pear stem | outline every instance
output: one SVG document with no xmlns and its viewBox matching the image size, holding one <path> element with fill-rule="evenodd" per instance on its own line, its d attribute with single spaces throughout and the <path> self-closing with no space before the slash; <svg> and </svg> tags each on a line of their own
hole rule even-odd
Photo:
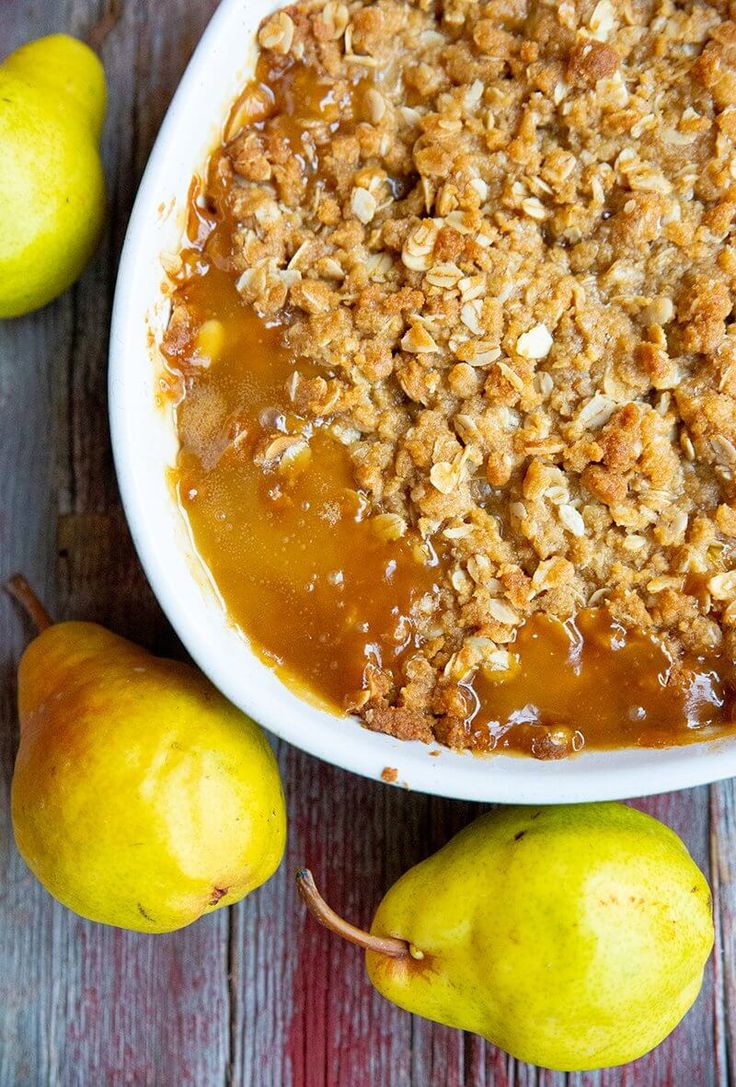
<svg viewBox="0 0 736 1087">
<path fill-rule="evenodd" d="M 20 574 L 15 574 L 5 584 L 6 591 L 18 601 L 40 633 L 54 624 L 48 612 L 31 586 L 24 576 Z"/>
<path fill-rule="evenodd" d="M 380 937 L 358 928 L 340 917 L 326 902 L 318 891 L 311 871 L 307 868 L 300 868 L 295 875 L 299 894 L 311 914 L 330 931 L 350 942 L 364 949 L 395 958 L 407 957 L 412 954 L 408 941 L 392 937 Z"/>
</svg>

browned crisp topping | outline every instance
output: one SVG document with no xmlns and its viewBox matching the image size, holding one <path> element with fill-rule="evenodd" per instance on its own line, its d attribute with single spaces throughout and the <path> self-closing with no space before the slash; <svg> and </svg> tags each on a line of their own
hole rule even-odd
<svg viewBox="0 0 736 1087">
<path fill-rule="evenodd" d="M 381 773 L 381 779 L 387 783 L 396 783 L 398 776 L 398 772 L 396 768 L 386 766 Z"/>
<path fill-rule="evenodd" d="M 233 111 L 225 147 L 213 160 L 208 191 L 217 244 L 209 256 L 266 324 L 277 326 L 292 363 L 284 389 L 299 424 L 292 433 L 266 436 L 253 457 L 265 470 L 285 457 L 316 457 L 310 433 L 329 432 L 347 454 L 354 484 L 386 540 L 422 539 L 440 559 L 437 590 L 413 600 L 414 650 L 394 669 L 371 665 L 345 701 L 373 728 L 399 736 L 471 747 L 467 691 L 478 674 L 500 683 L 515 672 L 517 632 L 536 615 L 562 621 L 603 604 L 615 625 L 659 638 L 675 664 L 712 654 L 731 665 L 736 647 L 736 338 L 732 312 L 736 275 L 736 24 L 724 19 L 723 5 L 665 0 L 387 0 L 330 2 L 290 6 L 263 22 L 257 75 Z M 182 343 L 193 321 L 184 296 L 174 308 L 168 343 Z M 538 750 L 539 757 L 557 757 L 554 737 Z"/>
</svg>

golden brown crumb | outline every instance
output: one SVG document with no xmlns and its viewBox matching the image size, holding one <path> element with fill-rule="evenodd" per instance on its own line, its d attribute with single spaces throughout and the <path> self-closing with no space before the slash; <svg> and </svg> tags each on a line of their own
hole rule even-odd
<svg viewBox="0 0 736 1087">
<path fill-rule="evenodd" d="M 605 43 L 588 39 L 584 39 L 576 43 L 571 51 L 568 62 L 567 71 L 568 79 L 573 83 L 579 83 L 594 86 L 599 80 L 612 77 L 619 67 L 619 57 L 615 50 Z"/>
</svg>

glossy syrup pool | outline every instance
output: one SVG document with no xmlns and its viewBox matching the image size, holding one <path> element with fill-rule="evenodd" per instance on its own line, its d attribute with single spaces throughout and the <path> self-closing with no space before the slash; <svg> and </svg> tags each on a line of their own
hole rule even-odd
<svg viewBox="0 0 736 1087">
<path fill-rule="evenodd" d="M 181 444 L 176 485 L 198 549 L 222 595 L 230 614 L 268 660 L 333 708 L 339 708 L 347 692 L 360 689 L 365 665 L 398 666 L 413 644 L 414 628 L 408 612 L 421 595 L 434 592 L 438 573 L 431 552 L 415 540 L 386 541 L 379 535 L 353 482 L 346 451 L 333 437 L 293 417 L 285 388 L 294 360 L 280 345 L 279 329 L 266 326 L 239 298 L 229 278 L 211 266 L 182 289 L 195 321 L 201 325 L 215 318 L 224 326 L 223 345 L 217 361 L 187 382 L 188 389 L 177 410 Z M 309 454 L 303 464 L 288 462 L 265 468 L 256 462 L 258 451 L 275 433 L 296 434 L 301 430 L 309 437 Z M 166 351 L 171 368 L 187 372 L 195 345 L 191 341 Z"/>
<path fill-rule="evenodd" d="M 262 658 L 303 695 L 339 713 L 373 666 L 392 672 L 401 685 L 401 666 L 419 643 L 411 609 L 421 600 L 434 604 L 444 575 L 441 558 L 415 535 L 387 540 L 376 527 L 353 480 L 347 451 L 324 426 L 294 416 L 286 384 L 296 365 L 304 376 L 317 372 L 285 346 L 282 326 L 264 322 L 238 293 L 221 257 L 231 249 L 234 224 L 201 208 L 193 198 L 189 226 L 190 239 L 176 293 L 189 312 L 188 330 L 169 330 L 163 348 L 177 402 L 177 423 L 181 446 L 174 482 L 196 546 L 230 614 Z M 733 664 L 715 658 L 685 660 L 676 669 L 664 648 L 648 636 L 626 631 L 601 608 L 583 611 L 567 624 L 539 615 L 522 626 L 512 647 L 515 665 L 502 683 L 480 672 L 462 690 L 466 707 L 467 745 L 476 752 L 499 750 L 554 759 L 587 748 L 675 745 L 733 730 Z M 237 123 L 278 124 L 300 154 L 303 132 L 292 120 L 297 101 L 302 114 L 328 120 L 334 105 L 322 88 L 296 67 L 275 80 L 263 71 L 234 107 Z M 268 459 L 268 450 L 281 436 L 290 446 L 290 455 Z M 362 87 L 356 80 L 349 107 L 359 113 Z M 217 153 L 210 164 L 209 187 L 217 185 Z"/>
</svg>

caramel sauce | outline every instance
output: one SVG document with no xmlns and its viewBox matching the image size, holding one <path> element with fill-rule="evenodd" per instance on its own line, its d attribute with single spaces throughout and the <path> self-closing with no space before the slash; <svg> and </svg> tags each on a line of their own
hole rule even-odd
<svg viewBox="0 0 736 1087">
<path fill-rule="evenodd" d="M 539 614 L 522 626 L 512 647 L 519 664 L 511 677 L 495 684 L 480 671 L 472 686 L 469 724 L 474 748 L 523 751 L 541 758 L 559 758 L 586 747 L 598 749 L 627 746 L 668 746 L 713 733 L 733 716 L 733 668 L 729 669 L 731 686 L 724 682 L 725 662 L 696 658 L 676 663 L 654 638 L 624 629 L 602 608 L 584 610 L 566 623 Z"/>
<path fill-rule="evenodd" d="M 408 614 L 421 595 L 436 593 L 436 559 L 414 539 L 383 540 L 367 515 L 366 503 L 354 484 L 345 448 L 329 435 L 293 416 L 285 387 L 296 360 L 282 347 L 279 326 L 268 327 L 239 297 L 229 277 L 212 265 L 181 289 L 197 330 L 214 317 L 223 324 L 222 353 L 207 369 L 201 369 L 195 335 L 178 342 L 167 341 L 165 352 L 169 367 L 183 374 L 187 389 L 177 411 L 181 445 L 176 488 L 197 547 L 232 616 L 267 662 L 323 703 L 339 710 L 347 692 L 361 688 L 365 667 L 398 667 L 414 644 L 414 625 Z M 258 448 L 275 432 L 309 436 L 310 460 L 286 471 L 253 463 Z"/>
<path fill-rule="evenodd" d="M 436 604 L 445 573 L 434 551 L 411 532 L 392 540 L 378 532 L 363 495 L 356 489 L 346 449 L 331 432 L 329 420 L 308 421 L 295 415 L 286 385 L 295 368 L 308 377 L 317 371 L 288 349 L 281 324 L 263 322 L 238 293 L 221 257 L 230 252 L 235 225 L 203 205 L 196 187 L 191 192 L 189 238 L 176 297 L 185 303 L 190 317 L 186 330 L 170 328 L 162 349 L 178 388 L 177 420 L 181 446 L 176 473 L 177 492 L 196 547 L 230 615 L 263 659 L 298 692 L 338 713 L 374 667 L 393 674 L 398 689 L 402 684 L 402 666 L 420 643 L 411 612 L 420 600 L 431 609 Z M 586 747 L 671 746 L 732 729 L 734 666 L 716 659 L 673 662 L 663 647 L 650 637 L 622 629 L 604 609 L 585 610 L 567 624 L 539 615 L 526 622 L 509 648 L 515 665 L 503 678 L 481 672 L 461 686 L 467 710 L 464 726 L 467 746 L 477 752 L 496 750 L 556 759 Z M 350 88 L 350 101 L 339 101 L 307 71 L 294 62 L 275 73 L 260 63 L 255 82 L 245 88 L 230 117 L 230 130 L 245 123 L 279 126 L 298 153 L 313 119 L 333 124 L 360 111 L 361 84 Z M 276 435 L 294 442 L 294 458 L 270 460 L 263 454 Z M 216 193 L 219 182 L 215 153 L 206 189 Z"/>
<path fill-rule="evenodd" d="M 348 127 L 354 119 L 358 119 L 364 109 L 364 96 L 368 81 L 358 77 L 338 91 L 332 82 L 320 80 L 312 69 L 290 57 L 280 59 L 261 55 L 258 60 L 254 80 L 247 84 L 232 110 L 225 131 L 234 134 L 247 124 L 262 132 L 266 127 L 271 132 L 285 137 L 292 153 L 299 158 L 306 173 L 313 172 L 316 155 L 311 139 L 311 131 L 315 126 L 332 131 Z"/>
</svg>

